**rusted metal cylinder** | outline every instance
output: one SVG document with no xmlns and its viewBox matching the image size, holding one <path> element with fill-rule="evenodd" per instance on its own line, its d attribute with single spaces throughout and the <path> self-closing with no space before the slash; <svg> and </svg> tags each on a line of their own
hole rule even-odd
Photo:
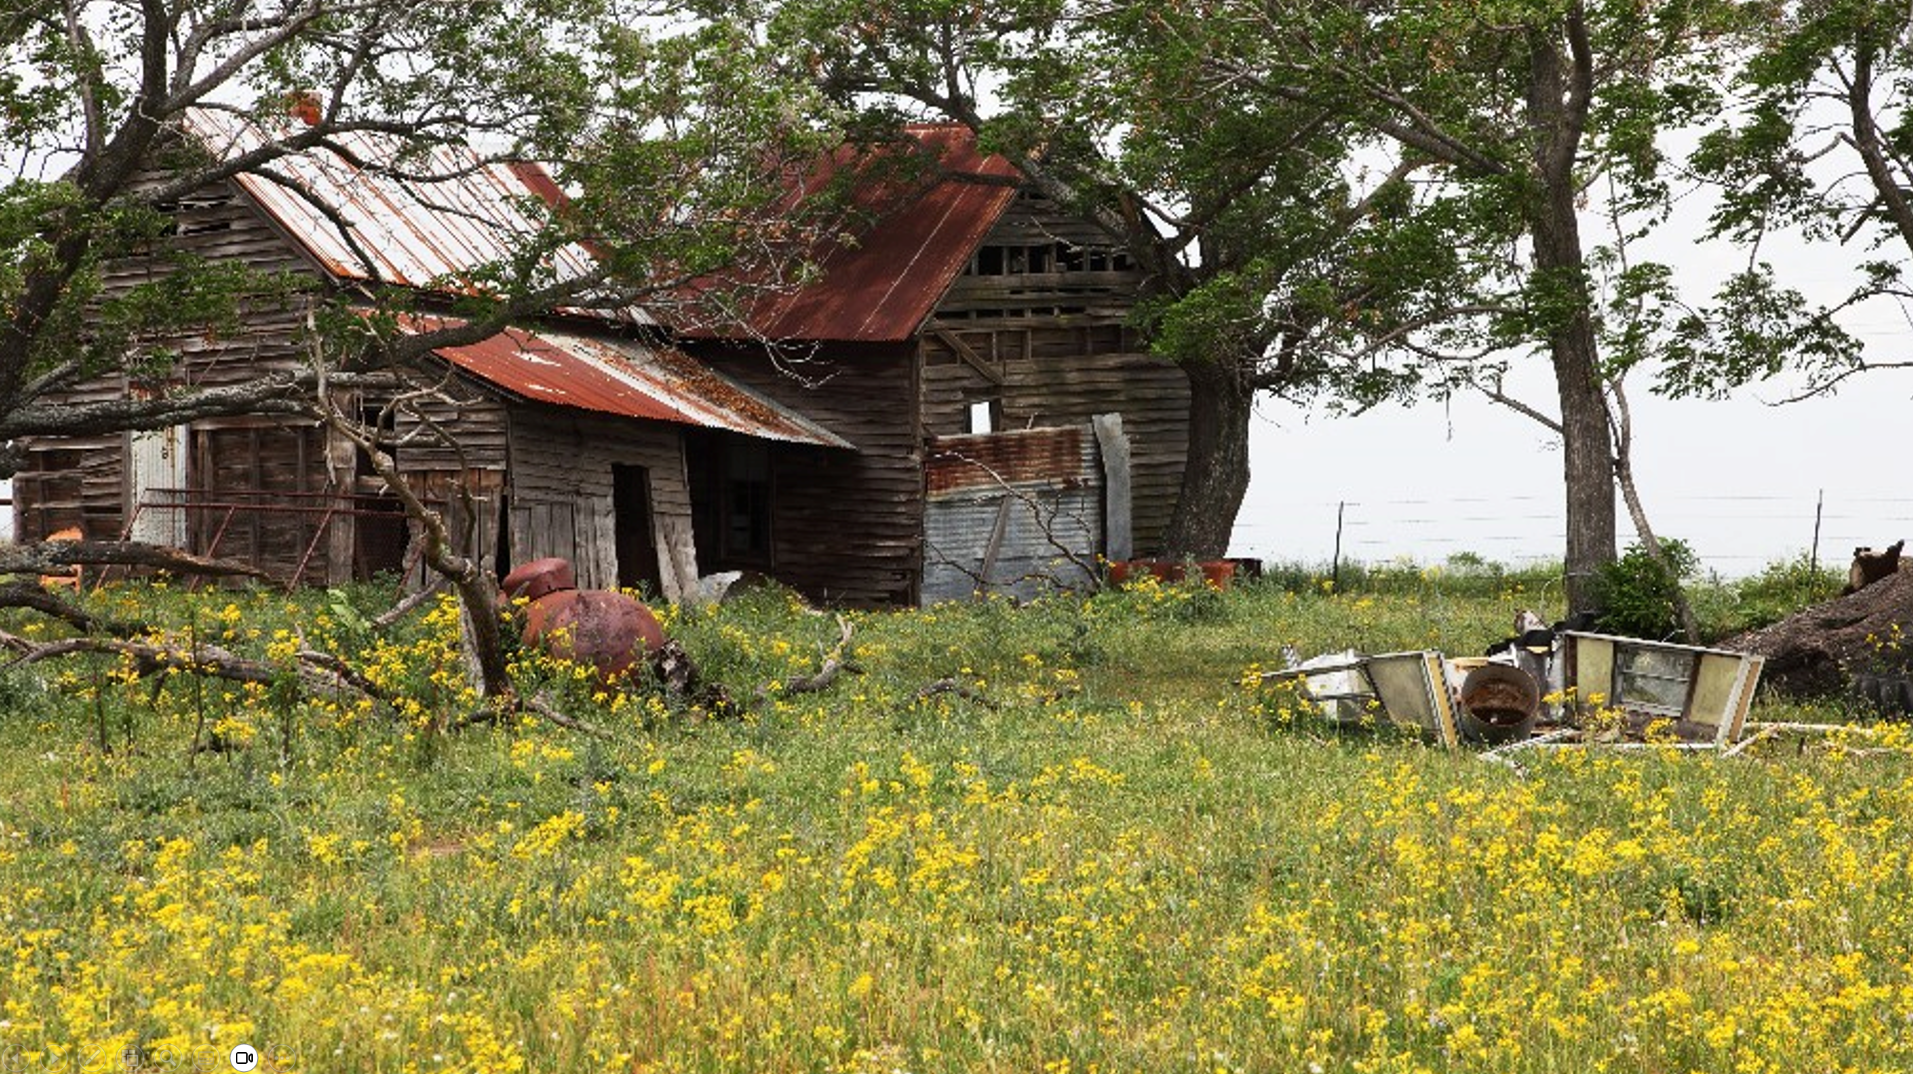
<svg viewBox="0 0 1913 1074">
<path fill-rule="evenodd" d="M 509 596 L 530 598 L 521 641 L 557 657 L 588 665 L 607 683 L 640 669 L 648 657 L 664 645 L 663 630 L 649 609 L 641 602 L 617 592 L 576 589 L 572 566 L 561 557 L 531 561 L 513 570 L 500 586 Z"/>
<path fill-rule="evenodd" d="M 1538 685 L 1533 677 L 1521 669 L 1505 664 L 1485 664 L 1469 672 L 1462 682 L 1459 727 L 1464 737 L 1474 741 L 1492 744 L 1504 743 L 1527 737 L 1531 734 L 1538 715 L 1540 697 Z"/>
<path fill-rule="evenodd" d="M 501 590 L 511 599 L 523 598 L 534 601 L 551 593 L 576 589 L 575 573 L 570 563 L 563 558 L 549 557 L 530 561 L 515 568 L 501 581 Z"/>
</svg>

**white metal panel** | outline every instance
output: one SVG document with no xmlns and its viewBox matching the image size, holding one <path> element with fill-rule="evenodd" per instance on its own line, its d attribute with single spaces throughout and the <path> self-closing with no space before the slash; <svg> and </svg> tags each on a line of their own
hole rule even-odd
<svg viewBox="0 0 1913 1074">
<path fill-rule="evenodd" d="M 179 506 L 180 490 L 187 488 L 188 430 L 183 425 L 164 429 L 130 434 L 129 469 L 130 497 L 133 508 L 128 534 L 131 540 L 172 547 L 185 547 L 188 513 Z"/>
</svg>

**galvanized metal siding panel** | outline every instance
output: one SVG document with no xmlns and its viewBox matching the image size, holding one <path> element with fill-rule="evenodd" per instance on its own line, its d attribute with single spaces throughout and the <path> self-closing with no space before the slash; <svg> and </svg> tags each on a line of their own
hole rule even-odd
<svg viewBox="0 0 1913 1074">
<path fill-rule="evenodd" d="M 922 421 L 929 436 L 945 436 L 964 432 L 969 402 L 981 399 L 1000 399 L 1004 428 L 1073 425 L 1105 413 L 1120 413 L 1130 440 L 1134 541 L 1139 554 L 1157 551 L 1177 499 L 1187 450 L 1188 388 L 1186 375 L 1173 364 L 1148 354 L 1134 334 L 1118 325 L 1068 325 L 1060 319 L 1031 318 L 1025 325 L 985 327 L 956 322 L 942 327 L 998 374 L 993 381 L 933 333 L 923 337 Z"/>
<path fill-rule="evenodd" d="M 985 435 L 943 438 L 933 441 L 927 465 L 930 491 L 925 507 L 924 603 L 967 598 L 978 592 L 998 592 L 1026 599 L 1059 588 L 1080 588 L 1092 582 L 1093 563 L 1103 544 L 1103 481 L 1095 437 L 1086 425 Z M 1070 468 L 1059 467 L 1060 449 L 1067 449 Z"/>
</svg>

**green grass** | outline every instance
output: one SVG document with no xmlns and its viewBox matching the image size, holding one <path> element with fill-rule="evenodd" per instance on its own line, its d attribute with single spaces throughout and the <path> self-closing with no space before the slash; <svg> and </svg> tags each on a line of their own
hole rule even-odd
<svg viewBox="0 0 1913 1074">
<path fill-rule="evenodd" d="M 565 686 L 572 711 L 614 730 L 604 743 L 548 726 L 437 730 L 464 699 L 444 681 L 445 620 L 376 643 L 320 598 L 113 590 L 102 601 L 264 655 L 280 629 L 368 653 L 420 703 L 407 716 L 174 680 L 159 694 L 81 661 L 0 675 L 0 1070 L 123 1070 L 126 1050 L 156 1071 L 251 1040 L 272 1070 L 1333 1071 L 1762 1071 L 1906 1069 L 1913 1054 L 1913 769 L 1902 733 L 1743 758 L 1563 751 L 1520 774 L 1398 737 L 1332 733 L 1284 698 L 1240 685 L 1283 648 L 1480 651 L 1546 593 L 1543 578 L 1503 573 L 1492 586 L 1418 571 L 1354 592 L 1272 580 L 1231 593 L 1155 588 L 1017 607 L 1001 601 L 855 618 L 857 674 L 819 695 L 777 696 L 741 719 L 696 721 L 652 699 L 599 699 Z M 813 671 L 837 624 L 771 593 L 669 617 L 672 633 L 736 694 Z M 201 716 L 238 748 L 188 759 L 185 745 Z M 1760 703 L 1754 717 L 1848 719 L 1843 710 Z M 988 700 L 918 692 L 948 677 Z M 384 595 L 357 590 L 342 599 L 369 612 Z"/>
</svg>

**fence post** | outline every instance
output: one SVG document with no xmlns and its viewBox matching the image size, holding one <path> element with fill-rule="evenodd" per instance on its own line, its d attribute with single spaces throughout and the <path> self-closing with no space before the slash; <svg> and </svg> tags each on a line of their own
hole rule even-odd
<svg viewBox="0 0 1913 1074">
<path fill-rule="evenodd" d="M 1338 592 L 1340 589 L 1340 567 L 1344 512 L 1346 505 L 1346 501 L 1338 501 L 1337 517 L 1332 565 L 1332 585 Z"/>
<path fill-rule="evenodd" d="M 1817 574 L 1817 559 L 1821 533 L 1822 515 L 1824 503 L 1824 490 L 1822 487 L 1817 493 L 1815 518 L 1810 556 L 1810 575 Z"/>
</svg>

